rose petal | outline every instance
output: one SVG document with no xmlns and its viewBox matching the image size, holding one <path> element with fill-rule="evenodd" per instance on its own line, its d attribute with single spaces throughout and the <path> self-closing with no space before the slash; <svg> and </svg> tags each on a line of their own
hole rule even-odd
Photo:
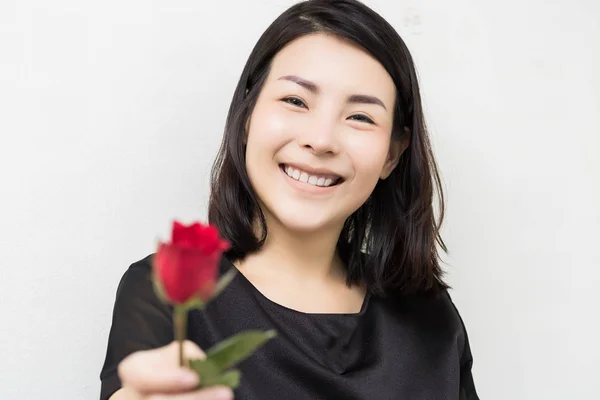
<svg viewBox="0 0 600 400">
<path fill-rule="evenodd" d="M 196 223 L 186 226 L 174 220 L 171 243 L 160 243 L 155 257 L 156 275 L 161 281 L 161 285 L 167 298 L 173 303 L 184 303 L 194 296 L 200 296 L 204 302 L 209 300 L 215 288 L 218 275 L 218 267 L 222 252 L 229 249 L 230 243 L 219 237 L 219 231 L 215 226 Z"/>
</svg>

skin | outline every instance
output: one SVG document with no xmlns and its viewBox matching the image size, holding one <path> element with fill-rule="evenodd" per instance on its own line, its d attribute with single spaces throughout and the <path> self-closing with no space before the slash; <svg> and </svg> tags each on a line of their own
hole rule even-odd
<svg viewBox="0 0 600 400">
<path fill-rule="evenodd" d="M 403 141 L 392 140 L 391 135 L 396 92 L 393 80 L 382 65 L 364 50 L 348 42 L 329 35 L 317 34 L 300 38 L 290 43 L 277 54 L 247 126 L 246 168 L 266 218 L 269 233 L 265 246 L 258 252 L 234 264 L 265 296 L 278 303 L 301 312 L 322 313 L 351 313 L 359 311 L 365 294 L 365 287 L 346 288 L 343 264 L 336 253 L 336 244 L 345 220 L 367 200 L 379 180 L 387 178 L 396 166 L 402 153 L 408 146 L 408 134 Z M 292 187 L 278 165 L 282 163 L 303 163 L 315 168 L 328 168 L 345 179 L 326 195 L 314 195 Z M 356 101 L 348 102 L 349 97 L 357 95 L 365 95 Z"/>
</svg>

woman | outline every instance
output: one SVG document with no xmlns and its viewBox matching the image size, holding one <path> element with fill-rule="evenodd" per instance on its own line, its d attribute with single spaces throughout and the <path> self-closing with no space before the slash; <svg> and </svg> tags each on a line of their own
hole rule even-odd
<svg viewBox="0 0 600 400">
<path fill-rule="evenodd" d="M 446 250 L 438 232 L 444 206 L 439 178 L 426 131 L 416 74 L 408 49 L 393 28 L 375 12 L 355 0 L 312 0 L 291 6 L 266 30 L 251 54 L 233 96 L 222 145 L 213 168 L 209 220 L 233 246 L 222 258 L 221 274 L 234 267 L 239 271 L 232 283 L 202 312 L 194 312 L 189 315 L 187 355 L 201 355 L 203 349 L 237 332 L 252 328 L 277 330 L 279 335 L 241 364 L 242 381 L 234 396 L 240 399 L 478 399 L 471 374 L 472 361 L 466 330 L 444 284 L 436 244 Z M 102 373 L 102 399 L 209 399 L 232 398 L 233 392 L 221 388 L 193 391 L 198 378 L 177 366 L 170 309 L 155 297 L 150 279 L 150 256 L 130 266 L 119 285 L 105 364 Z M 434 216 L 433 200 L 437 189 L 441 210 L 439 222 Z"/>
</svg>

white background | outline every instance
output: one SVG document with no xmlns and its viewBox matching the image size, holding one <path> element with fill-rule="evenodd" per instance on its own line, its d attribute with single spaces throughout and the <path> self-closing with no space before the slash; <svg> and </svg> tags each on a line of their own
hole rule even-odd
<svg viewBox="0 0 600 400">
<path fill-rule="evenodd" d="M 172 219 L 205 220 L 209 169 L 218 148 L 232 92 L 252 47 L 269 23 L 295 1 L 285 0 L 160 1 L 0 0 L 0 248 L 0 399 L 96 399 L 116 287 L 129 264 L 153 252 L 156 239 L 166 237 Z M 420 75 L 426 111 L 448 195 L 448 215 L 443 233 L 451 251 L 447 268 L 453 296 L 466 323 L 475 359 L 474 374 L 481 399 L 596 399 L 600 390 L 600 255 L 598 248 L 600 229 L 600 3 L 594 0 L 410 1 L 365 1 L 398 29 L 414 55 Z"/>
</svg>

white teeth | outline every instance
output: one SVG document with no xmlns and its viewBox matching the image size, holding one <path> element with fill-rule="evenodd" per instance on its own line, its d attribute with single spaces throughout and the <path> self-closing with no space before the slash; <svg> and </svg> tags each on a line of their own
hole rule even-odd
<svg viewBox="0 0 600 400">
<path fill-rule="evenodd" d="M 313 185 L 325 187 L 329 186 L 333 183 L 333 179 L 329 178 L 320 177 L 308 174 L 308 173 L 300 171 L 288 166 L 284 166 L 284 170 L 286 174 L 296 180 Z"/>
</svg>

